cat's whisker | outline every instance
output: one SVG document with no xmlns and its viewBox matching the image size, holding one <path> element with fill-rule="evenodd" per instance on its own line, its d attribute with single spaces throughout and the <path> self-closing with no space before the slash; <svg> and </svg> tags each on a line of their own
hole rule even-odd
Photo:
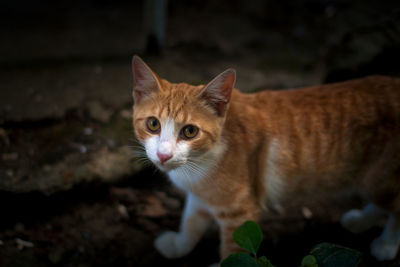
<svg viewBox="0 0 400 267">
<path fill-rule="evenodd" d="M 128 149 L 136 150 L 145 151 L 145 148 L 142 146 L 133 146 L 127 145 L 126 147 L 130 148 Z"/>
<path fill-rule="evenodd" d="M 147 157 L 147 155 L 146 151 L 142 150 L 131 150 L 132 154 L 139 155 L 145 157 Z"/>
<path fill-rule="evenodd" d="M 149 160 L 145 158 L 136 158 L 135 161 L 140 164 L 144 166 L 145 167 L 151 166 L 152 164 L 153 163 Z"/>
<path fill-rule="evenodd" d="M 197 161 L 192 159 L 188 159 L 187 163 L 192 169 L 197 171 L 198 172 L 202 175 L 205 176 L 209 175 L 210 171 L 210 168 L 212 168 L 215 166 L 212 166 L 206 170 L 206 169 L 200 167 L 198 167 L 206 164 L 210 165 L 214 165 L 209 163 L 211 162 L 207 161 L 203 161 L 203 162 L 197 160 Z"/>
<path fill-rule="evenodd" d="M 189 160 L 188 161 L 188 165 L 193 173 L 199 174 L 201 175 L 205 182 L 213 186 L 218 186 L 216 179 L 212 179 L 214 178 L 210 175 L 210 169 L 216 167 L 216 164 L 215 164 L 209 160 L 195 160 L 191 159 Z M 211 165 L 209 169 L 206 170 L 198 166 L 201 166 L 199 162 L 200 162 Z M 221 187 L 222 191 L 225 187 Z"/>
<path fill-rule="evenodd" d="M 147 156 L 144 154 L 140 152 L 135 152 L 133 151 L 131 155 L 131 159 L 142 159 L 140 158 L 146 159 L 148 160 Z"/>
<path fill-rule="evenodd" d="M 191 174 L 189 175 L 200 177 L 207 183 L 213 186 L 217 185 L 215 179 L 214 179 L 210 176 L 210 172 L 200 167 L 195 163 L 191 162 L 193 161 L 188 161 L 187 165 L 188 171 Z M 189 176 L 188 178 L 190 181 L 191 183 L 195 183 L 195 181 L 191 180 Z"/>
</svg>

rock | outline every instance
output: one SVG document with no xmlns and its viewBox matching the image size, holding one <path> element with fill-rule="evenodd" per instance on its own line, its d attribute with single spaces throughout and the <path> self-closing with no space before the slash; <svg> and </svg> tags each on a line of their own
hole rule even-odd
<svg viewBox="0 0 400 267">
<path fill-rule="evenodd" d="M 137 223 L 141 225 L 147 230 L 151 232 L 158 232 L 160 230 L 160 226 L 157 224 L 148 219 L 141 217 L 137 219 Z"/>
<path fill-rule="evenodd" d="M 21 223 L 17 223 L 14 227 L 14 230 L 17 232 L 23 232 L 25 229 L 25 225 Z"/>
<path fill-rule="evenodd" d="M 102 182 L 114 182 L 123 177 L 134 174 L 141 170 L 143 165 L 134 158 L 132 149 L 126 145 L 133 136 L 131 119 L 124 119 L 118 116 L 107 124 L 90 121 L 81 121 L 86 118 L 81 114 L 75 113 L 61 122 L 45 121 L 34 127 L 29 125 L 22 129 L 18 127 L 0 130 L 0 145 L 7 149 L 0 152 L 0 190 L 17 193 L 38 191 L 48 195 L 60 191 L 68 190 L 77 185 L 90 183 L 95 181 Z M 110 117 L 112 112 L 108 112 Z M 104 117 L 104 121 L 109 120 Z"/>
<path fill-rule="evenodd" d="M 12 153 L 3 153 L 2 156 L 2 160 L 8 160 L 13 161 L 18 159 L 18 153 L 14 152 Z"/>
<path fill-rule="evenodd" d="M 154 193 L 156 194 L 156 195 L 167 208 L 172 209 L 176 209 L 180 208 L 180 201 L 174 198 L 168 196 L 165 192 L 158 191 Z"/>
<path fill-rule="evenodd" d="M 146 203 L 139 208 L 138 214 L 143 216 L 150 217 L 161 217 L 166 215 L 167 211 L 163 206 L 159 198 L 156 197 L 152 195 L 150 195 L 145 199 Z"/>
<path fill-rule="evenodd" d="M 119 204 L 118 203 L 117 208 L 118 212 L 122 219 L 129 219 L 130 217 L 127 209 L 125 205 Z"/>
<path fill-rule="evenodd" d="M 6 146 L 9 146 L 10 142 L 9 137 L 8 139 L 8 135 L 5 129 L 1 128 L 0 129 L 0 136 Z"/>
<path fill-rule="evenodd" d="M 83 154 L 85 154 L 87 151 L 87 147 L 85 145 L 79 144 L 78 145 L 79 151 Z"/>
<path fill-rule="evenodd" d="M 85 127 L 83 131 L 85 135 L 92 135 L 93 133 L 93 129 L 90 127 Z"/>
<path fill-rule="evenodd" d="M 137 172 L 142 169 L 142 165 L 137 162 L 132 160 L 131 150 L 127 147 L 120 147 L 114 150 L 109 150 L 106 146 L 97 151 L 84 154 L 80 157 L 73 153 L 67 155 L 61 160 L 53 164 L 47 164 L 40 168 L 30 170 L 28 179 L 22 174 L 17 177 L 11 177 L 5 176 L 0 178 L 0 190 L 3 190 L 18 193 L 22 193 L 26 192 L 39 191 L 48 195 L 56 192 L 68 190 L 77 184 L 95 181 L 111 182 L 116 181 L 122 177 Z"/>
<path fill-rule="evenodd" d="M 91 160 L 86 166 L 89 172 L 94 176 L 98 176 L 107 181 L 111 181 L 128 174 L 132 172 L 135 167 L 130 160 L 131 158 L 131 150 L 127 147 L 120 147 L 115 151 L 111 151 L 107 148 L 103 148 L 94 155 Z"/>
<path fill-rule="evenodd" d="M 106 142 L 108 147 L 111 148 L 115 148 L 116 147 L 116 143 L 115 140 L 111 139 L 107 139 L 107 141 Z"/>
<path fill-rule="evenodd" d="M 132 117 L 132 110 L 130 109 L 124 109 L 120 111 L 120 116 L 125 119 L 131 119 Z"/>
<path fill-rule="evenodd" d="M 113 112 L 111 109 L 107 108 L 97 101 L 89 101 L 91 102 L 87 103 L 87 107 L 89 112 L 89 115 L 94 119 L 104 123 L 108 123 Z"/>
<path fill-rule="evenodd" d="M 10 169 L 6 171 L 6 175 L 11 178 L 12 177 L 14 176 L 14 171 L 11 169 Z"/>
<path fill-rule="evenodd" d="M 309 208 L 304 206 L 304 207 L 301 208 L 302 214 L 305 219 L 311 219 L 313 215 L 310 209 Z"/>
<path fill-rule="evenodd" d="M 16 240 L 18 250 L 23 250 L 25 248 L 33 248 L 34 246 L 35 245 L 31 242 L 23 240 L 19 238 L 16 238 L 15 242 Z"/>
<path fill-rule="evenodd" d="M 110 194 L 111 196 L 116 198 L 120 201 L 131 203 L 136 203 L 138 200 L 138 198 L 134 190 L 127 188 L 110 187 Z"/>
<path fill-rule="evenodd" d="M 62 248 L 57 248 L 49 253 L 48 257 L 49 261 L 53 264 L 59 264 L 62 260 L 65 253 L 65 250 Z"/>
</svg>

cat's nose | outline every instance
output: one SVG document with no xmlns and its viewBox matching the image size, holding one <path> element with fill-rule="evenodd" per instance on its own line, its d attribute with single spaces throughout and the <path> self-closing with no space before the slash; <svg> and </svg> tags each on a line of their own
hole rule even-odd
<svg viewBox="0 0 400 267">
<path fill-rule="evenodd" d="M 162 141 L 159 145 L 157 153 L 157 155 L 161 163 L 162 164 L 172 158 L 173 154 L 173 145 L 171 142 L 167 141 Z"/>
<path fill-rule="evenodd" d="M 157 152 L 157 155 L 159 159 L 162 164 L 167 161 L 171 158 L 172 158 L 172 154 L 171 153 L 167 154 L 162 154 L 164 153 Z"/>
</svg>

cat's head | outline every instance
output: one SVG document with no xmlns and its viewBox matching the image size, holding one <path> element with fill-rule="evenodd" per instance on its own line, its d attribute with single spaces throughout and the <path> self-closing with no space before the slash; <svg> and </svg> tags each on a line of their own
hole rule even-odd
<svg viewBox="0 0 400 267">
<path fill-rule="evenodd" d="M 172 83 L 160 78 L 138 57 L 134 56 L 132 61 L 134 110 L 133 115 L 134 128 L 137 139 L 143 144 L 148 158 L 161 170 L 168 171 L 182 166 L 189 162 L 195 162 L 218 145 L 220 138 L 231 94 L 235 81 L 235 72 L 232 68 L 223 72 L 206 85 L 194 86 L 184 83 Z"/>
</svg>

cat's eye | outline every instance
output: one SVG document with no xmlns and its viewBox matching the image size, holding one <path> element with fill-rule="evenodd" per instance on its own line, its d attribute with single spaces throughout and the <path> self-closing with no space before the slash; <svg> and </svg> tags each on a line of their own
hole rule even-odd
<svg viewBox="0 0 400 267">
<path fill-rule="evenodd" d="M 190 125 L 188 125 L 183 128 L 182 127 L 181 136 L 185 139 L 191 139 L 197 136 L 199 130 L 196 126 Z"/>
<path fill-rule="evenodd" d="M 161 126 L 159 120 L 154 117 L 149 117 L 147 120 L 146 125 L 149 131 L 154 132 L 152 133 L 156 133 L 160 131 Z"/>
</svg>

